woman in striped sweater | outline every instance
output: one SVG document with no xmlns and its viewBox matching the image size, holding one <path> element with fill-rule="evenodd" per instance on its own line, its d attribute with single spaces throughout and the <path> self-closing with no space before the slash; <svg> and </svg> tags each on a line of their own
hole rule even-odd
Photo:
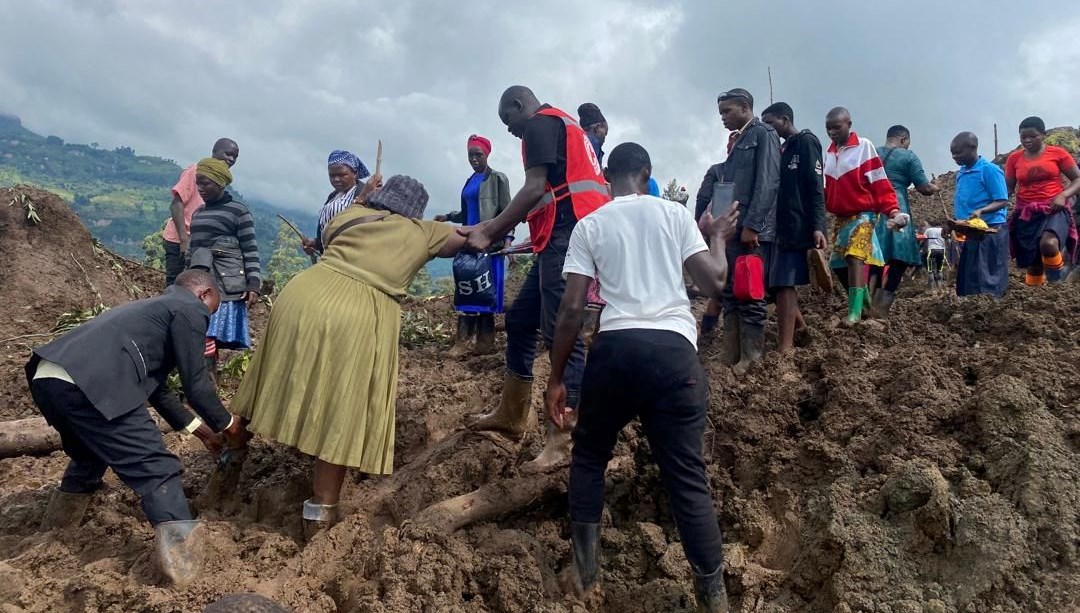
<svg viewBox="0 0 1080 613">
<path fill-rule="evenodd" d="M 253 220 L 247 206 L 234 199 L 224 188 L 232 182 L 231 172 L 225 162 L 212 158 L 206 158 L 197 163 L 196 186 L 205 203 L 192 217 L 190 231 L 191 267 L 210 271 L 218 280 L 222 296 L 221 306 L 211 318 L 207 334 L 207 358 L 216 365 L 218 348 L 245 349 L 251 346 L 247 309 L 258 300 L 261 283 L 260 263 Z"/>
</svg>

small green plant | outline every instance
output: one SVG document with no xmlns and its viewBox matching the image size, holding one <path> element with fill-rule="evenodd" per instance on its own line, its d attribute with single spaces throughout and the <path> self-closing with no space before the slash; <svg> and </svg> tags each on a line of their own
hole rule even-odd
<svg viewBox="0 0 1080 613">
<path fill-rule="evenodd" d="M 435 322 L 425 311 L 403 311 L 402 316 L 402 321 L 400 339 L 400 343 L 407 348 L 414 349 L 426 346 L 442 345 L 449 341 L 450 333 L 442 323 Z"/>
<path fill-rule="evenodd" d="M 63 313 L 57 320 L 52 332 L 59 334 L 65 333 L 76 328 L 80 325 L 109 309 L 105 305 L 99 304 L 87 309 Z"/>
<path fill-rule="evenodd" d="M 250 365 L 253 354 L 252 350 L 245 350 L 241 352 L 236 353 L 223 363 L 219 371 L 222 376 L 237 380 L 242 379 L 246 373 Z"/>
<path fill-rule="evenodd" d="M 516 255 L 509 258 L 508 274 L 507 275 L 508 279 L 520 283 L 524 280 L 533 263 L 534 256 L 530 255 Z"/>
<path fill-rule="evenodd" d="M 19 205 L 24 209 L 27 221 L 35 225 L 40 224 L 42 220 L 41 219 L 34 204 L 26 194 L 22 192 L 16 192 L 9 203 L 9 206 Z"/>
</svg>

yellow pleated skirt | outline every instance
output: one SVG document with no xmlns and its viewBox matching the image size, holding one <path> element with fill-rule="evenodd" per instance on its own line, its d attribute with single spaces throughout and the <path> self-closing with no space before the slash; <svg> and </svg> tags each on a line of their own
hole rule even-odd
<svg viewBox="0 0 1080 613">
<path fill-rule="evenodd" d="M 274 304 L 268 327 L 231 406 L 232 411 L 251 420 L 249 428 L 258 434 L 334 464 L 353 467 L 372 474 L 392 473 L 401 311 L 398 303 L 386 294 L 320 263 L 292 278 Z"/>
</svg>

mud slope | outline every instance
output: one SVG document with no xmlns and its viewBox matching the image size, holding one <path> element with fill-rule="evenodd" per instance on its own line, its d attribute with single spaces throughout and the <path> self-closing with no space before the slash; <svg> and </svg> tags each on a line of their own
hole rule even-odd
<svg viewBox="0 0 1080 613">
<path fill-rule="evenodd" d="M 840 297 L 808 297 L 809 343 L 783 364 L 775 355 L 742 382 L 704 351 L 712 392 L 705 452 L 727 543 L 728 583 L 735 611 L 773 613 L 817 612 L 932 613 L 1075 611 L 1080 590 L 1080 400 L 1076 286 L 1035 289 L 1016 287 L 1003 302 L 980 298 L 961 302 L 905 288 L 891 322 L 848 329 L 840 326 Z M 369 479 L 351 474 L 345 488 L 349 517 L 308 544 L 302 540 L 298 508 L 308 493 L 310 461 L 286 449 L 257 440 L 235 490 L 225 499 L 199 506 L 213 533 L 208 575 L 186 591 L 158 587 L 150 557 L 152 536 L 133 495 L 110 477 L 82 527 L 64 534 L 39 534 L 34 527 L 65 464 L 61 455 L 0 461 L 0 612 L 191 612 L 223 593 L 254 590 L 302 612 L 614 612 L 693 611 L 688 570 L 647 443 L 633 427 L 623 436 L 609 479 L 603 548 L 603 599 L 592 609 L 564 595 L 559 575 L 569 562 L 565 501 L 557 486 L 509 515 L 446 534 L 414 521 L 421 508 L 516 474 L 516 466 L 540 448 L 540 426 L 520 445 L 461 431 L 462 419 L 499 391 L 500 356 L 450 362 L 431 346 L 402 350 L 395 476 Z M 166 438 L 188 467 L 184 484 L 193 499 L 206 487 L 212 462 L 196 443 L 170 434 Z M 61 312 L 83 305 L 70 297 L 82 273 L 24 289 Z M 1 409 L 9 415 L 25 414 L 24 385 L 6 370 Z M 438 300 L 405 304 L 411 312 L 449 325 L 449 303 Z M 70 245 L 23 263 L 64 275 Z M 51 313 L 23 324 L 28 332 L 47 330 L 55 320 Z M 110 298 L 124 300 L 123 285 L 116 285 Z M 43 236 L 34 235 L 39 254 L 45 251 Z"/>
</svg>

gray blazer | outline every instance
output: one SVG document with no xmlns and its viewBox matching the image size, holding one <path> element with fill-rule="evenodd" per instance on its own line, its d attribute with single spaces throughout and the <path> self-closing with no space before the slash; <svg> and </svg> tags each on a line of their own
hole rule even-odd
<svg viewBox="0 0 1080 613">
<path fill-rule="evenodd" d="M 481 222 L 488 221 L 494 218 L 508 207 L 511 197 L 508 179 L 504 173 L 494 170 L 489 167 L 485 178 L 480 187 L 479 194 L 479 216 Z M 448 221 L 461 224 L 465 223 L 467 217 L 466 212 L 466 205 L 462 197 L 461 210 L 447 215 Z"/>
<path fill-rule="evenodd" d="M 32 380 L 41 358 L 62 366 L 97 410 L 109 421 L 150 402 L 174 429 L 184 429 L 194 418 L 165 383 L 173 369 L 179 370 L 186 398 L 210 428 L 219 433 L 228 426 L 232 416 L 221 403 L 206 368 L 204 345 L 210 314 L 204 304 L 185 287 L 171 286 L 161 296 L 132 302 L 109 310 L 83 324 L 54 341 L 36 349 L 26 367 L 28 382 Z"/>
</svg>

